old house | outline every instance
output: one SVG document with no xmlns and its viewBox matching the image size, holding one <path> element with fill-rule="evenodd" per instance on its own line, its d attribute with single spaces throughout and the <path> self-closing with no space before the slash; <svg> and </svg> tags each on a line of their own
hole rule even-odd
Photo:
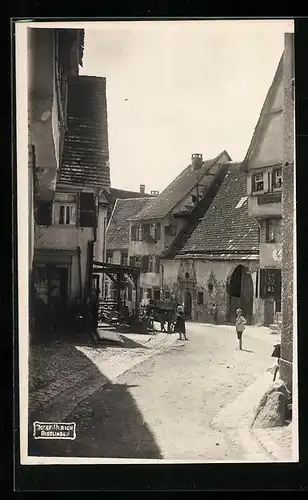
<svg viewBox="0 0 308 500">
<path fill-rule="evenodd" d="M 277 321 L 281 312 L 281 272 L 282 250 L 282 230 L 281 209 L 282 187 L 283 182 L 282 167 L 284 160 L 283 138 L 284 108 L 284 97 L 283 74 L 284 61 L 282 56 L 271 86 L 266 97 L 262 110 L 243 164 L 243 168 L 247 175 L 248 213 L 252 217 L 256 219 L 260 227 L 260 269 L 259 273 L 260 289 L 260 315 L 265 325 L 270 325 Z"/>
<path fill-rule="evenodd" d="M 68 81 L 67 130 L 65 135 L 62 161 L 57 173 L 55 193 L 51 199 L 41 199 L 39 204 L 35 251 L 35 264 L 37 292 L 42 300 L 49 305 L 58 300 L 65 304 L 70 304 L 77 295 L 85 299 L 93 287 L 91 270 L 93 258 L 101 260 L 104 252 L 108 201 L 103 191 L 110 189 L 109 149 L 108 143 L 106 92 L 106 78 L 83 76 L 72 76 Z"/>
<path fill-rule="evenodd" d="M 241 307 L 249 323 L 256 322 L 257 317 L 259 290 L 258 276 L 259 260 L 259 231 L 257 223 L 248 216 L 246 185 L 246 175 L 241 170 L 241 164 L 228 162 L 225 166 L 226 170 L 222 182 L 216 195 L 212 198 L 210 206 L 204 212 L 202 217 L 192 222 L 195 227 L 190 235 L 180 239 L 175 246 L 175 253 L 166 252 L 162 261 L 163 271 L 163 288 L 168 294 L 176 296 L 178 301 L 184 304 L 187 316 L 196 321 L 205 322 L 212 321 L 211 310 L 216 303 L 218 310 L 217 320 L 221 323 L 234 321 L 236 308 Z"/>
<path fill-rule="evenodd" d="M 84 30 L 64 29 L 46 29 L 28 28 L 28 130 L 29 152 L 28 173 L 29 213 L 29 257 L 30 309 L 33 305 L 33 273 L 35 238 L 35 226 L 37 222 L 37 213 L 40 202 L 51 203 L 55 193 L 57 172 L 61 163 L 63 148 L 64 137 L 67 125 L 67 98 L 68 78 L 78 74 L 79 67 L 82 63 L 84 43 Z"/>
<path fill-rule="evenodd" d="M 106 260 L 107 263 L 119 264 L 123 266 L 127 266 L 130 264 L 129 257 L 129 218 L 138 213 L 153 200 L 150 196 L 146 197 L 126 198 L 124 193 L 117 193 L 117 195 L 122 195 L 124 198 L 116 198 L 110 219 L 108 223 L 107 230 L 106 247 L 107 245 Z M 104 296 L 107 298 L 113 296 L 115 292 L 112 281 L 106 277 L 105 282 Z M 132 304 L 135 300 L 135 291 L 132 287 L 128 287 L 127 292 L 126 300 Z"/>
<path fill-rule="evenodd" d="M 192 154 L 192 162 L 159 194 L 144 206 L 139 213 L 130 216 L 129 239 L 128 255 L 131 266 L 141 267 L 140 284 L 143 298 L 156 299 L 168 299 L 170 295 L 168 288 L 164 289 L 164 268 L 160 261 L 161 257 L 165 251 L 171 248 L 176 237 L 183 234 L 191 225 L 191 220 L 199 214 L 200 208 L 209 203 L 215 195 L 223 178 L 225 171 L 223 166 L 230 158 L 227 152 L 223 151 L 216 158 L 204 161 L 201 154 Z"/>
</svg>

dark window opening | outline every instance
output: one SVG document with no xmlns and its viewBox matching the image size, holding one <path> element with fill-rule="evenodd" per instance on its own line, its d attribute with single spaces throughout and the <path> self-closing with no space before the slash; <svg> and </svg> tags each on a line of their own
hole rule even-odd
<svg viewBox="0 0 308 500">
<path fill-rule="evenodd" d="M 266 220 L 266 242 L 269 243 L 281 243 L 281 219 L 279 218 L 275 218 L 271 219 L 269 218 L 267 219 Z"/>
<path fill-rule="evenodd" d="M 170 292 L 169 291 L 165 291 L 164 294 L 164 298 L 165 300 L 169 300 L 170 298 Z"/>
<path fill-rule="evenodd" d="M 52 202 L 45 202 L 41 201 L 38 203 L 37 214 L 37 224 L 39 225 L 46 226 L 50 226 L 52 221 Z"/>
<path fill-rule="evenodd" d="M 212 283 L 209 283 L 208 286 L 208 291 L 211 292 L 212 292 L 214 287 Z"/>
<path fill-rule="evenodd" d="M 273 179 L 272 177 L 273 187 L 274 189 L 278 189 L 282 187 L 282 168 L 278 168 L 280 169 L 275 169 L 273 172 Z"/>
<path fill-rule="evenodd" d="M 132 301 L 132 288 L 130 285 L 127 290 L 128 301 Z"/>
<path fill-rule="evenodd" d="M 153 292 L 153 298 L 156 300 L 160 300 L 160 289 L 154 289 Z"/>
<path fill-rule="evenodd" d="M 152 288 L 147 288 L 147 297 L 148 299 L 152 299 Z"/>
<path fill-rule="evenodd" d="M 121 265 L 126 266 L 128 265 L 128 254 L 126 253 L 122 253 L 121 256 Z"/>
<path fill-rule="evenodd" d="M 113 255 L 112 252 L 107 252 L 106 257 L 106 262 L 108 263 L 112 263 L 112 259 Z"/>
<path fill-rule="evenodd" d="M 199 305 L 203 305 L 203 292 L 198 292 L 197 300 L 197 304 Z"/>
<path fill-rule="evenodd" d="M 238 266 L 233 272 L 230 284 L 230 296 L 233 297 L 239 297 L 241 296 L 242 276 L 242 270 L 243 272 L 242 266 Z"/>
</svg>

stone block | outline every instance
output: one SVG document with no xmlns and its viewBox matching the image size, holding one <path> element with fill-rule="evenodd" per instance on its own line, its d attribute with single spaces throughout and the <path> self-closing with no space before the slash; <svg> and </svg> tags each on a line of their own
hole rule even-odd
<svg viewBox="0 0 308 500">
<path fill-rule="evenodd" d="M 291 394 L 286 385 L 283 381 L 279 380 L 273 383 L 263 396 L 255 412 L 252 422 L 252 426 L 256 428 L 262 428 L 280 426 L 286 425 L 287 408 L 291 400 Z"/>
</svg>

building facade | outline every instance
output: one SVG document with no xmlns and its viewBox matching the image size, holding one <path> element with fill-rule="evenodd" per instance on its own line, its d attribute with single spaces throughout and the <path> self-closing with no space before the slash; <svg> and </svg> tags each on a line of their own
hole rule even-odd
<svg viewBox="0 0 308 500">
<path fill-rule="evenodd" d="M 284 114 L 283 56 L 282 57 L 262 108 L 261 113 L 242 167 L 247 174 L 248 213 L 258 222 L 260 229 L 260 269 L 258 278 L 259 284 L 259 292 L 262 323 L 268 326 L 281 320 L 281 278 L 282 256 L 282 187 L 283 183 L 282 168 L 284 161 L 283 136 Z"/>
<path fill-rule="evenodd" d="M 49 307 L 58 302 L 68 307 L 77 296 L 85 300 L 93 289 L 92 272 L 93 259 L 101 260 L 104 247 L 108 204 L 104 192 L 110 188 L 110 178 L 106 95 L 106 78 L 82 76 L 69 77 L 68 84 L 67 127 L 61 164 L 57 172 L 56 189 L 52 200 L 40 199 L 37 222 L 34 263 L 35 267 L 35 281 L 38 298 Z"/>
<path fill-rule="evenodd" d="M 202 155 L 198 154 L 192 155 L 192 162 L 159 194 L 138 213 L 130 218 L 129 225 L 129 243 L 128 254 L 130 265 L 142 269 L 140 277 L 141 295 L 142 299 L 168 300 L 170 296 L 169 290 L 164 288 L 164 267 L 161 260 L 165 252 L 172 250 L 173 244 L 193 230 L 193 220 L 197 221 L 200 214 L 200 206 L 202 214 L 213 197 L 216 193 L 223 178 L 224 172 L 223 164 L 231 159 L 227 152 L 224 151 L 214 159 L 203 161 Z"/>
<path fill-rule="evenodd" d="M 216 195 L 211 202 L 210 206 L 199 221 L 191 235 L 178 248 L 175 256 L 166 253 L 162 262 L 163 270 L 163 288 L 180 303 L 184 305 L 186 315 L 195 321 L 204 322 L 212 322 L 214 318 L 214 306 L 218 307 L 215 319 L 218 323 L 234 322 L 236 309 L 241 307 L 249 324 L 258 323 L 259 309 L 258 286 L 259 254 L 259 229 L 257 223 L 248 216 L 246 185 L 246 176 L 241 170 L 241 164 L 235 164 L 228 162 L 227 171 Z"/>
<path fill-rule="evenodd" d="M 54 198 L 57 174 L 61 161 L 63 150 L 64 137 L 67 125 L 67 81 L 70 76 L 78 74 L 79 67 L 82 63 L 84 42 L 84 31 L 67 29 L 44 29 L 28 28 L 27 44 L 28 68 L 28 131 L 29 151 L 28 174 L 29 209 L 29 254 L 30 312 L 33 306 L 34 282 L 33 268 L 35 255 L 35 239 L 37 218 L 40 202 L 51 202 Z"/>
</svg>

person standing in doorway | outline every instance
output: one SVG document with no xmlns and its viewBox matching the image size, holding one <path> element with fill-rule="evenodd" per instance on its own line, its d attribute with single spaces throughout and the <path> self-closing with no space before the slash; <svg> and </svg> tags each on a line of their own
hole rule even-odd
<svg viewBox="0 0 308 500">
<path fill-rule="evenodd" d="M 235 325 L 236 327 L 237 337 L 239 341 L 239 349 L 242 350 L 242 339 L 243 333 L 245 329 L 246 321 L 245 317 L 243 316 L 243 312 L 241 309 L 237 309 L 236 312 L 236 320 Z"/>
<path fill-rule="evenodd" d="M 175 332 L 179 333 L 179 339 L 177 340 L 182 340 L 182 335 L 184 338 L 184 340 L 188 340 L 187 336 L 186 335 L 186 327 L 185 322 L 184 311 L 182 306 L 178 306 L 177 311 L 177 315 L 174 331 Z"/>
</svg>

